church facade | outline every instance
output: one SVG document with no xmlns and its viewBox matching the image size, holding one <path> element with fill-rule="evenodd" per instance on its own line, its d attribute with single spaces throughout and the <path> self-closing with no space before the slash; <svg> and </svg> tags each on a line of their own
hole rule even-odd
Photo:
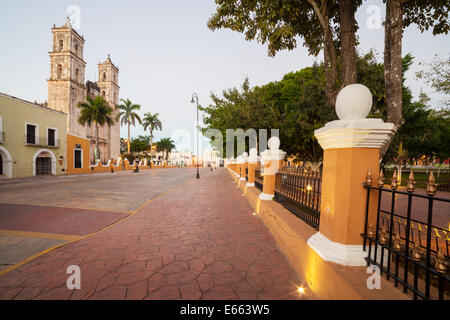
<svg viewBox="0 0 450 320">
<path fill-rule="evenodd" d="M 90 141 L 89 152 L 89 160 L 93 160 L 96 141 L 95 126 L 84 126 L 78 122 L 81 109 L 77 106 L 79 102 L 84 102 L 87 96 L 94 97 L 101 94 L 112 108 L 118 104 L 120 88 L 118 84 L 119 70 L 112 62 L 110 56 L 102 63 L 98 63 L 98 82 L 85 81 L 86 62 L 84 60 L 84 51 L 85 39 L 74 30 L 69 20 L 62 27 L 52 26 L 52 48 L 49 53 L 50 61 L 50 76 L 48 80 L 48 108 L 67 113 L 67 134 L 76 137 L 82 138 Z M 120 123 L 116 122 L 110 127 L 106 125 L 99 128 L 99 138 L 100 160 L 104 163 L 111 159 L 117 159 L 120 155 Z M 74 146 L 68 146 L 67 153 L 71 153 Z M 67 163 L 68 169 L 75 164 Z M 114 110 L 114 118 L 119 111 Z"/>
</svg>

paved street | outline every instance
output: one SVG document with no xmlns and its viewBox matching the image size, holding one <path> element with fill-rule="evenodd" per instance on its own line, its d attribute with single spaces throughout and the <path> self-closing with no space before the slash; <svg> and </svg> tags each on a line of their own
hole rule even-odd
<svg viewBox="0 0 450 320">
<path fill-rule="evenodd" d="M 213 172 L 203 171 L 199 182 L 192 178 L 193 169 L 167 169 L 160 172 L 150 171 L 134 177 L 124 175 L 97 177 L 96 181 L 79 177 L 79 182 L 58 181 L 53 190 L 55 195 L 51 197 L 52 183 L 46 182 L 37 191 L 30 186 L 30 201 L 22 199 L 12 189 L 17 188 L 22 189 L 20 184 L 1 187 L 0 203 L 13 198 L 14 203 L 53 206 L 63 203 L 63 194 L 70 195 L 71 190 L 78 190 L 70 205 L 90 212 L 78 214 L 79 219 L 93 215 L 92 220 L 55 230 L 55 238 L 46 240 L 71 242 L 39 257 L 5 274 L 0 277 L 0 299 L 299 299 L 295 289 L 302 283 L 279 250 L 269 232 L 253 211 L 245 198 L 223 168 Z M 70 239 L 70 235 L 84 235 L 96 220 L 97 228 L 111 224 L 103 217 L 116 214 L 115 219 L 120 220 L 120 210 L 131 216 L 107 229 L 80 239 Z M 68 290 L 66 286 L 67 275 L 66 270 L 71 264 L 81 267 L 81 290 Z M 17 222 L 2 219 L 0 226 L 9 223 L 10 229 L 16 229 Z M 41 226 L 35 239 L 41 234 L 50 231 Z M 97 203 L 94 191 L 98 188 L 102 190 Z M 30 215 L 29 209 L 24 205 L 22 215 Z M 61 221 L 74 221 L 72 217 L 66 216 Z M 152 198 L 142 209 L 134 211 Z M 45 196 L 45 203 L 39 202 L 41 196 Z M 105 190 L 110 188 L 114 191 L 109 195 Z M 66 215 L 77 214 L 68 209 Z M 302 298 L 313 298 L 308 293 Z M 11 197 L 4 195 L 5 188 Z"/>
<path fill-rule="evenodd" d="M 129 171 L 112 174 L 106 174 L 38 179 L 0 184 L 0 271 L 22 261 L 44 250 L 100 230 L 126 217 L 149 200 L 195 177 L 195 169 L 142 170 L 140 174 L 134 174 Z"/>
</svg>

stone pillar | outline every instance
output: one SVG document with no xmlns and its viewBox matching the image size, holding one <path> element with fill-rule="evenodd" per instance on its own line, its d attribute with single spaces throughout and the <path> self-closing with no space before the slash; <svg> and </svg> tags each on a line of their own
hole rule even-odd
<svg viewBox="0 0 450 320">
<path fill-rule="evenodd" d="M 241 159 L 242 160 L 241 167 L 240 181 L 246 181 L 246 172 L 248 157 L 248 155 L 245 151 Z"/>
<path fill-rule="evenodd" d="M 346 87 L 339 93 L 336 103 L 336 111 L 340 120 L 329 122 L 322 128 L 315 131 L 315 135 L 324 151 L 321 199 L 321 212 L 319 232 L 312 236 L 308 241 L 308 245 L 312 248 L 325 260 L 349 266 L 361 266 L 366 264 L 362 247 L 362 239 L 361 234 L 364 230 L 367 191 L 362 186 L 369 170 L 373 173 L 375 182 L 379 171 L 379 160 L 380 149 L 387 145 L 394 133 L 394 125 L 390 123 L 385 123 L 380 119 L 370 119 L 366 118 L 372 108 L 372 96 L 368 88 L 359 84 L 354 84 Z M 376 207 L 377 198 L 373 197 L 369 207 Z"/>
<path fill-rule="evenodd" d="M 253 148 L 250 151 L 250 155 L 248 158 L 248 181 L 246 185 L 248 187 L 254 187 L 255 185 L 255 171 L 258 162 L 257 149 Z"/>
<path fill-rule="evenodd" d="M 125 158 L 124 161 L 125 170 L 129 170 L 129 165 L 130 167 L 129 163 L 129 160 Z"/>
<path fill-rule="evenodd" d="M 275 185 L 276 175 L 283 165 L 283 160 L 286 154 L 284 151 L 280 150 L 279 151 L 280 141 L 278 137 L 272 137 L 268 142 L 269 150 L 264 151 L 261 155 L 262 160 L 261 161 L 264 169 L 263 186 L 263 192 L 258 196 L 262 200 L 272 200 L 274 196 L 274 191 Z"/>
<path fill-rule="evenodd" d="M 242 173 L 242 167 L 243 161 L 242 156 L 238 156 L 236 160 L 236 168 L 237 178 L 241 179 L 240 178 Z"/>
</svg>

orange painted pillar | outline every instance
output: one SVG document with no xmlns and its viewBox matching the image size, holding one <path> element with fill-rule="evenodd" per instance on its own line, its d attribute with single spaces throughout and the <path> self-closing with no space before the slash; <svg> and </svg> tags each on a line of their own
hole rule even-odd
<svg viewBox="0 0 450 320">
<path fill-rule="evenodd" d="M 349 266 L 361 266 L 366 264 L 362 247 L 363 240 L 361 234 L 364 230 L 366 211 L 367 190 L 362 187 L 369 169 L 376 180 L 379 169 L 379 158 L 380 148 L 384 147 L 394 133 L 394 124 L 385 123 L 380 119 L 366 119 L 372 105 L 372 96 L 368 88 L 359 84 L 346 86 L 339 94 L 336 103 L 336 111 L 340 120 L 329 122 L 322 128 L 315 131 L 315 135 L 324 150 L 319 231 L 308 240 L 308 245 L 312 248 L 325 260 Z M 372 197 L 371 207 L 376 207 L 376 198 Z"/>
<path fill-rule="evenodd" d="M 255 185 L 255 171 L 258 162 L 257 149 L 253 148 L 250 151 L 250 155 L 248 158 L 248 176 L 247 187 L 254 187 Z"/>
<path fill-rule="evenodd" d="M 248 155 L 245 151 L 244 154 L 237 158 L 240 159 L 240 181 L 246 181 L 246 175 L 247 161 Z"/>
<path fill-rule="evenodd" d="M 274 192 L 275 186 L 276 176 L 278 172 L 282 167 L 284 158 L 286 154 L 284 151 L 280 150 L 279 151 L 280 141 L 278 137 L 272 137 L 268 142 L 269 150 L 264 151 L 261 155 L 262 159 L 263 169 L 263 192 L 259 195 L 259 199 L 264 200 L 272 200 L 274 196 Z"/>
</svg>

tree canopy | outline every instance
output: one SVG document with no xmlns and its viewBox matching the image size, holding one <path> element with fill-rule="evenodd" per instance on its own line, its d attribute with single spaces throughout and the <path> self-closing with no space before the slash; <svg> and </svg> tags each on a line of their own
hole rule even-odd
<svg viewBox="0 0 450 320">
<path fill-rule="evenodd" d="M 265 129 L 276 128 L 280 130 L 281 148 L 290 155 L 294 155 L 300 160 L 317 162 L 321 160 L 323 152 L 314 135 L 314 130 L 323 127 L 327 122 L 338 119 L 334 109 L 329 103 L 325 95 L 325 77 L 323 64 L 315 64 L 310 67 L 286 74 L 280 81 L 271 82 L 262 86 L 251 87 L 247 78 L 239 89 L 235 88 L 224 90 L 221 96 L 211 94 L 212 104 L 201 108 L 206 114 L 204 121 L 208 129 L 219 129 L 222 133 L 225 140 L 221 142 L 226 145 L 225 129 Z M 389 161 L 393 161 L 400 141 L 406 150 L 411 149 L 411 157 L 417 157 L 425 154 L 437 156 L 440 151 L 441 159 L 447 159 L 444 150 L 448 150 L 439 139 L 449 141 L 444 135 L 450 127 L 445 117 L 429 108 L 423 101 L 412 102 L 412 96 L 408 88 L 404 87 L 403 92 L 405 119 L 405 128 L 399 131 L 397 136 L 385 158 Z M 371 90 L 373 97 L 373 107 L 369 117 L 376 117 L 386 119 L 387 115 L 383 64 L 377 61 L 375 53 L 371 51 L 358 58 L 358 82 L 364 84 Z M 412 55 L 406 55 L 403 60 L 403 70 L 407 70 L 413 62 Z M 428 141 L 435 137 L 426 147 L 419 147 L 424 140 Z M 432 127 L 440 130 L 431 131 Z"/>
<path fill-rule="evenodd" d="M 160 141 L 156 142 L 156 147 L 158 152 L 164 152 L 165 154 L 165 158 L 167 161 L 167 157 L 170 152 L 175 148 L 175 145 L 173 140 L 169 138 L 162 138 Z"/>
<path fill-rule="evenodd" d="M 268 54 L 273 57 L 278 51 L 286 49 L 291 50 L 297 47 L 297 41 L 303 38 L 303 44 L 308 50 L 311 55 L 317 56 L 323 48 L 326 80 L 326 96 L 333 105 L 338 92 L 339 82 L 345 85 L 356 82 L 356 31 L 358 27 L 355 18 L 356 9 L 361 5 L 362 0 L 341 0 L 337 1 L 319 0 L 216 0 L 217 8 L 215 12 L 208 22 L 208 27 L 212 30 L 227 28 L 244 34 L 247 41 L 256 39 L 260 43 L 268 45 Z M 341 79 L 339 79 L 337 65 L 340 58 L 344 66 Z"/>
<path fill-rule="evenodd" d="M 94 161 L 100 158 L 99 139 L 99 126 L 103 126 L 106 125 L 111 126 L 114 124 L 113 113 L 114 111 L 103 97 L 97 96 L 94 98 L 87 96 L 85 102 L 81 102 L 77 105 L 81 110 L 78 120 L 79 123 L 83 125 L 87 124 L 90 126 L 94 123 L 96 130 L 96 146 L 94 154 Z"/>
</svg>

